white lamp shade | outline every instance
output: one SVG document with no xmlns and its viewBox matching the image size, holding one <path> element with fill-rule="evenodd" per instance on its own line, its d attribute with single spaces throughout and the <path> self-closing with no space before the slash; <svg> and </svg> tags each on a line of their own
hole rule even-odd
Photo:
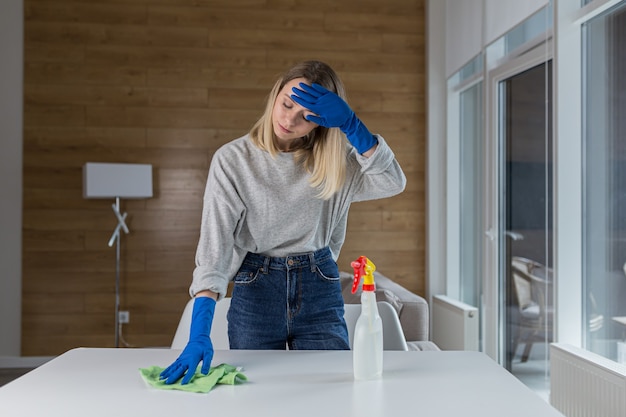
<svg viewBox="0 0 626 417">
<path fill-rule="evenodd" d="M 151 198 L 153 196 L 152 181 L 152 165 L 148 164 L 106 163 L 98 163 L 88 162 L 83 167 L 83 198 L 113 198 L 117 197 L 129 199 Z"/>
</svg>

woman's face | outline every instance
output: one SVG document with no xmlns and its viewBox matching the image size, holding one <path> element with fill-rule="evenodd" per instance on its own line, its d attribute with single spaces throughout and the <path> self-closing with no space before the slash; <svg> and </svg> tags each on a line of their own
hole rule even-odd
<svg viewBox="0 0 626 417">
<path fill-rule="evenodd" d="M 291 141 L 305 136 L 318 126 L 318 125 L 305 119 L 307 115 L 313 115 L 314 113 L 294 102 L 291 98 L 293 92 L 292 88 L 298 86 L 300 82 L 304 82 L 309 83 L 303 78 L 297 78 L 286 83 L 279 93 L 275 101 L 272 113 L 272 121 L 274 132 L 278 140 L 279 147 L 283 150 L 289 150 Z"/>
</svg>

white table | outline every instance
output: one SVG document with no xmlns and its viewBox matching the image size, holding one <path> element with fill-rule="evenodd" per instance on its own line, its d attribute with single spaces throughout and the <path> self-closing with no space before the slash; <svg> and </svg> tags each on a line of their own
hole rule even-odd
<svg viewBox="0 0 626 417">
<path fill-rule="evenodd" d="M 79 348 L 68 352 L 0 388 L 0 416 L 45 416 L 49 417 L 94 416 L 165 416 L 169 417 L 220 416 L 324 417 L 411 416 L 444 417 L 448 416 L 515 417 L 562 416 L 555 409 L 484 354 L 476 352 L 431 351 L 384 351 L 384 378 L 372 381 L 353 381 L 351 351 L 216 351 L 213 365 L 225 362 L 235 366 L 242 366 L 249 381 L 238 386 L 219 385 L 206 394 L 159 390 L 148 386 L 141 377 L 137 368 L 155 365 L 166 366 L 176 358 L 180 351 L 167 349 L 111 349 Z"/>
</svg>

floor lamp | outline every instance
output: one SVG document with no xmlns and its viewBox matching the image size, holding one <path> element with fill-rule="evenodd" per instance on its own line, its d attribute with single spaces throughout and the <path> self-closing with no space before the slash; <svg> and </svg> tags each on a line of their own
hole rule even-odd
<svg viewBox="0 0 626 417">
<path fill-rule="evenodd" d="M 120 198 L 137 199 L 149 198 L 153 197 L 152 182 L 152 165 L 146 164 L 106 163 L 96 163 L 88 162 L 83 167 L 83 197 L 89 199 L 100 199 L 115 198 L 112 208 L 118 222 L 108 243 L 109 248 L 116 244 L 115 308 L 115 347 L 119 347 L 120 331 L 120 315 L 119 311 L 120 303 L 120 285 L 121 231 L 128 235 L 129 231 L 125 221 L 127 213 L 120 213 Z"/>
</svg>

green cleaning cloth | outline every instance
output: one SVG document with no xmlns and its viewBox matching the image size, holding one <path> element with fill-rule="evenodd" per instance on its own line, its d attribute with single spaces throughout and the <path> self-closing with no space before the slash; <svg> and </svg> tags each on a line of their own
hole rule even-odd
<svg viewBox="0 0 626 417">
<path fill-rule="evenodd" d="M 187 392 L 207 393 L 217 384 L 224 384 L 233 385 L 242 382 L 247 381 L 247 377 L 236 368 L 227 364 L 221 364 L 211 368 L 207 375 L 201 374 L 201 365 L 197 368 L 194 376 L 188 384 L 181 385 L 182 378 L 172 384 L 165 384 L 165 381 L 160 379 L 160 375 L 164 368 L 154 366 L 139 369 L 141 375 L 146 382 L 152 386 L 159 389 L 189 391 Z"/>
</svg>

